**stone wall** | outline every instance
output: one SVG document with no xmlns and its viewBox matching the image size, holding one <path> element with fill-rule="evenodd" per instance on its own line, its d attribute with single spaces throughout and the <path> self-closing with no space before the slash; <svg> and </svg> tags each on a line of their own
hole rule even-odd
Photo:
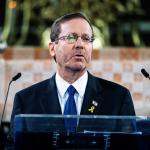
<svg viewBox="0 0 150 150">
<path fill-rule="evenodd" d="M 150 80 L 143 77 L 140 71 L 142 67 L 143 68 L 147 69 L 148 72 L 150 72 L 150 48 L 142 48 L 138 49 L 132 48 L 125 48 L 119 47 L 121 48 L 107 48 L 100 50 L 94 50 L 93 52 L 92 61 L 89 66 L 89 71 L 99 77 L 112 81 L 116 82 L 126 87 L 130 90 L 134 103 L 137 116 L 138 115 L 150 115 Z M 7 104 L 5 116 L 5 120 L 10 120 L 10 116 L 12 109 L 13 102 L 15 93 L 20 90 L 31 85 L 47 78 L 54 74 L 56 69 L 56 65 L 53 59 L 49 56 L 48 49 L 28 47 L 15 47 L 13 48 L 7 48 L 3 54 L 0 54 L 0 114 L 1 112 L 5 97 L 8 84 L 12 77 L 19 72 L 22 72 L 22 77 L 15 82 L 12 83 L 9 94 Z"/>
</svg>

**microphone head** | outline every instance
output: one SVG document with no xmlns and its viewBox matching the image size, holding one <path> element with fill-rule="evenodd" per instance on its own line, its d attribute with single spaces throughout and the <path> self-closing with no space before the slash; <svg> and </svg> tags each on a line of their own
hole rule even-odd
<svg viewBox="0 0 150 150">
<path fill-rule="evenodd" d="M 147 78 L 149 78 L 149 74 L 147 72 L 143 67 L 141 70 L 141 73 Z"/>
<path fill-rule="evenodd" d="M 21 73 L 19 73 L 13 77 L 12 80 L 13 81 L 15 81 L 21 77 Z"/>
</svg>

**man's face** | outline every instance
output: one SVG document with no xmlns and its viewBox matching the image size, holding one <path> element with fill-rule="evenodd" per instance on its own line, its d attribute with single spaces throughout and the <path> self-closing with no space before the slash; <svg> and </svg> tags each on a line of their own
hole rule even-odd
<svg viewBox="0 0 150 150">
<path fill-rule="evenodd" d="M 81 39 L 81 36 L 86 36 L 92 37 L 92 31 L 90 26 L 86 20 L 79 18 L 75 19 L 73 19 L 69 21 L 67 21 L 62 24 L 61 25 L 61 34 L 60 32 L 59 38 L 63 36 L 65 36 L 71 33 L 75 34 L 78 36 L 79 36 L 76 42 L 72 43 L 68 43 L 68 41 L 63 39 L 58 40 L 58 42 L 54 43 L 56 42 L 51 43 L 49 47 L 51 56 L 55 56 L 57 64 L 58 64 L 58 71 L 64 72 L 65 71 L 74 71 L 74 72 L 78 71 L 82 71 L 86 70 L 87 66 L 91 59 L 92 47 L 92 42 L 86 42 Z"/>
</svg>

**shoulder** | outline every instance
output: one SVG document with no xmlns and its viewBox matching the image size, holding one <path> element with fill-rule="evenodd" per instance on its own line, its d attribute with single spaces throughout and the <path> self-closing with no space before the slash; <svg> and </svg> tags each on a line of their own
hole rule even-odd
<svg viewBox="0 0 150 150">
<path fill-rule="evenodd" d="M 113 91 L 115 90 L 119 91 L 117 90 L 122 91 L 127 91 L 129 90 L 125 87 L 119 84 L 112 81 L 107 80 L 102 78 L 97 77 L 93 75 L 92 76 L 89 72 L 89 80 L 93 80 L 93 84 L 94 83 L 94 81 L 97 86 L 101 86 L 101 88 L 105 90 L 105 89 Z"/>
<path fill-rule="evenodd" d="M 27 94 L 31 93 L 29 94 L 33 93 L 32 94 L 36 92 L 37 94 L 38 92 L 41 93 L 41 91 L 45 91 L 48 90 L 49 87 L 54 83 L 55 79 L 55 75 L 51 77 L 51 78 L 43 80 L 44 81 L 39 82 L 28 87 L 23 89 L 16 93 L 17 94 L 22 94 L 20 95 L 24 94 L 22 95 Z"/>
</svg>

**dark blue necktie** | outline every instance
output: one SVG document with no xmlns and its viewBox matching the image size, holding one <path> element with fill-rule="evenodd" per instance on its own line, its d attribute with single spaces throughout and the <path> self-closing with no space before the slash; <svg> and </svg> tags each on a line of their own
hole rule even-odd
<svg viewBox="0 0 150 150">
<path fill-rule="evenodd" d="M 77 111 L 75 102 L 74 95 L 76 91 L 76 89 L 71 85 L 70 85 L 67 90 L 67 91 L 69 95 L 69 96 L 66 102 L 64 110 L 64 115 L 77 115 Z M 77 118 L 65 118 L 65 127 L 68 132 L 75 132 L 77 125 Z"/>
</svg>

